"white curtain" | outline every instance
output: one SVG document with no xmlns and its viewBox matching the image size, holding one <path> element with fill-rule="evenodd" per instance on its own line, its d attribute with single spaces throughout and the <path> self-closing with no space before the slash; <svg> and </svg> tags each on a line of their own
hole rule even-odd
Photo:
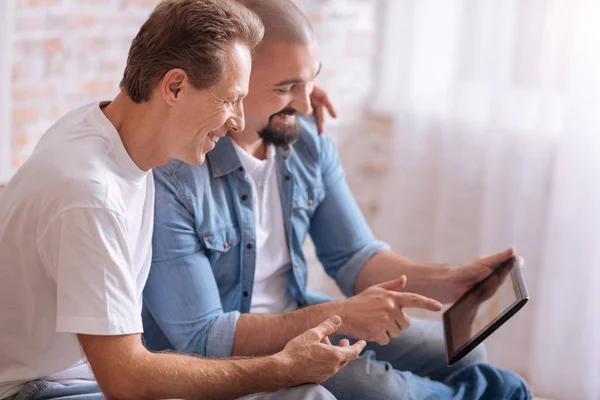
<svg viewBox="0 0 600 400">
<path fill-rule="evenodd" d="M 11 109 L 10 105 L 11 93 L 11 58 L 13 19 L 14 4 L 13 0 L 4 0 L 0 2 L 0 184 L 9 179 L 11 174 L 10 145 L 11 147 L 11 128 L 10 121 Z"/>
<path fill-rule="evenodd" d="M 524 309 L 486 342 L 491 362 L 513 369 L 527 378 L 537 395 L 566 400 L 600 400 L 600 1 L 589 0 L 382 0 L 378 83 L 371 106 L 374 111 L 395 116 L 394 162 L 382 199 L 381 217 L 374 229 L 397 250 L 417 260 L 437 262 L 460 262 L 513 245 L 526 260 L 526 279 L 532 300 Z"/>
</svg>

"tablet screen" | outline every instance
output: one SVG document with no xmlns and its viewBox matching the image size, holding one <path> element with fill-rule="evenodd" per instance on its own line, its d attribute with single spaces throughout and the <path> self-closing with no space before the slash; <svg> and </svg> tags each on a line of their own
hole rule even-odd
<svg viewBox="0 0 600 400">
<path fill-rule="evenodd" d="M 518 302 L 518 283 L 512 270 L 515 268 L 516 259 L 512 259 L 500 267 L 486 279 L 479 283 L 452 306 L 447 312 L 451 330 L 451 339 L 452 349 L 455 353 L 485 331 L 490 325 L 496 321 L 514 305 Z"/>
</svg>

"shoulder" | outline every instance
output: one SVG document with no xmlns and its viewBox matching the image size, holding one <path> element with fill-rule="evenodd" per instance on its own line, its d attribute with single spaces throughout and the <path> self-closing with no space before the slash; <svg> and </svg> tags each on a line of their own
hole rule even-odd
<svg viewBox="0 0 600 400">
<path fill-rule="evenodd" d="M 299 118 L 300 128 L 300 133 L 298 141 L 293 146 L 294 151 L 303 163 L 311 162 L 318 164 L 327 164 L 332 157 L 337 159 L 337 150 L 335 144 L 329 135 L 325 134 L 319 134 L 317 128 L 316 124 L 312 116 L 303 116 Z"/>
<path fill-rule="evenodd" d="M 198 210 L 198 203 L 200 200 L 210 196 L 211 186 L 211 177 L 209 167 L 206 162 L 201 165 L 191 165 L 178 160 L 172 160 L 167 164 L 153 169 L 155 188 L 155 217 L 160 218 L 161 214 L 165 213 L 169 214 L 175 212 L 177 213 L 186 212 L 197 214 Z"/>
<path fill-rule="evenodd" d="M 300 134 L 298 139 L 293 146 L 294 151 L 302 158 L 310 158 L 311 161 L 318 162 L 321 145 L 321 139 L 318 133 L 315 121 L 312 116 L 299 116 L 299 124 Z"/>
<path fill-rule="evenodd" d="M 196 192 L 203 187 L 209 182 L 210 178 L 209 168 L 206 162 L 201 165 L 191 165 L 178 160 L 172 160 L 165 165 L 158 167 L 153 170 L 155 181 L 157 183 L 156 190 L 163 190 L 167 189 L 171 191 L 192 191 Z"/>
</svg>

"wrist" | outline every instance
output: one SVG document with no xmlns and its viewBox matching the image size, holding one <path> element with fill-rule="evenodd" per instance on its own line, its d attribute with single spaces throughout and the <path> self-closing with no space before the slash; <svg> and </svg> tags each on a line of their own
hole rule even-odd
<svg viewBox="0 0 600 400">
<path fill-rule="evenodd" d="M 267 362 L 269 366 L 270 376 L 272 376 L 278 389 L 286 388 L 297 384 L 293 378 L 295 375 L 293 370 L 294 364 L 286 349 L 285 349 L 280 352 L 266 357 Z"/>
<path fill-rule="evenodd" d="M 342 323 L 336 333 L 338 335 L 349 335 L 348 327 L 350 324 L 350 319 L 351 309 L 348 305 L 349 299 L 342 299 L 344 300 L 339 300 L 328 303 L 329 306 L 327 314 L 325 315 L 325 319 L 330 317 L 334 315 L 338 315 L 341 319 Z"/>
<path fill-rule="evenodd" d="M 440 281 L 443 283 L 448 285 L 452 283 L 453 278 L 457 270 L 457 266 L 449 264 L 443 264 L 439 266 L 438 279 Z"/>
</svg>

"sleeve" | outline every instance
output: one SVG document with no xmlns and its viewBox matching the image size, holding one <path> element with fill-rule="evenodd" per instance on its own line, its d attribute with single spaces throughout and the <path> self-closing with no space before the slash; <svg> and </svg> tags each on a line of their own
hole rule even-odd
<svg viewBox="0 0 600 400">
<path fill-rule="evenodd" d="M 103 335 L 117 335 L 138 333 L 142 332 L 141 307 L 139 303 L 136 272 L 127 243 L 127 227 L 125 218 L 107 209 L 97 208 L 76 208 L 64 212 L 55 219 L 38 242 L 38 251 L 46 269 L 55 279 L 57 287 L 57 301 L 56 330 L 62 332 Z"/>
<path fill-rule="evenodd" d="M 334 144 L 327 135 L 323 135 L 318 138 L 320 142 L 319 159 L 326 195 L 315 211 L 310 223 L 310 234 L 316 248 L 317 256 L 328 274 L 335 279 L 342 292 L 347 296 L 354 296 L 354 286 L 357 275 L 369 259 L 377 253 L 389 249 L 387 244 L 375 239 L 347 184 L 339 156 Z"/>
<path fill-rule="evenodd" d="M 206 255 L 196 232 L 194 214 L 185 199 L 177 190 L 180 186 L 174 184 L 171 178 L 160 172 L 155 174 L 156 200 L 154 233 L 153 240 L 153 260 L 148 280 L 144 292 L 145 306 L 158 326 L 175 350 L 210 357 L 224 358 L 231 356 L 237 322 L 240 316 L 239 311 L 224 313 L 216 281 L 209 260 Z M 153 341 L 150 336 L 145 341 Z"/>
</svg>

